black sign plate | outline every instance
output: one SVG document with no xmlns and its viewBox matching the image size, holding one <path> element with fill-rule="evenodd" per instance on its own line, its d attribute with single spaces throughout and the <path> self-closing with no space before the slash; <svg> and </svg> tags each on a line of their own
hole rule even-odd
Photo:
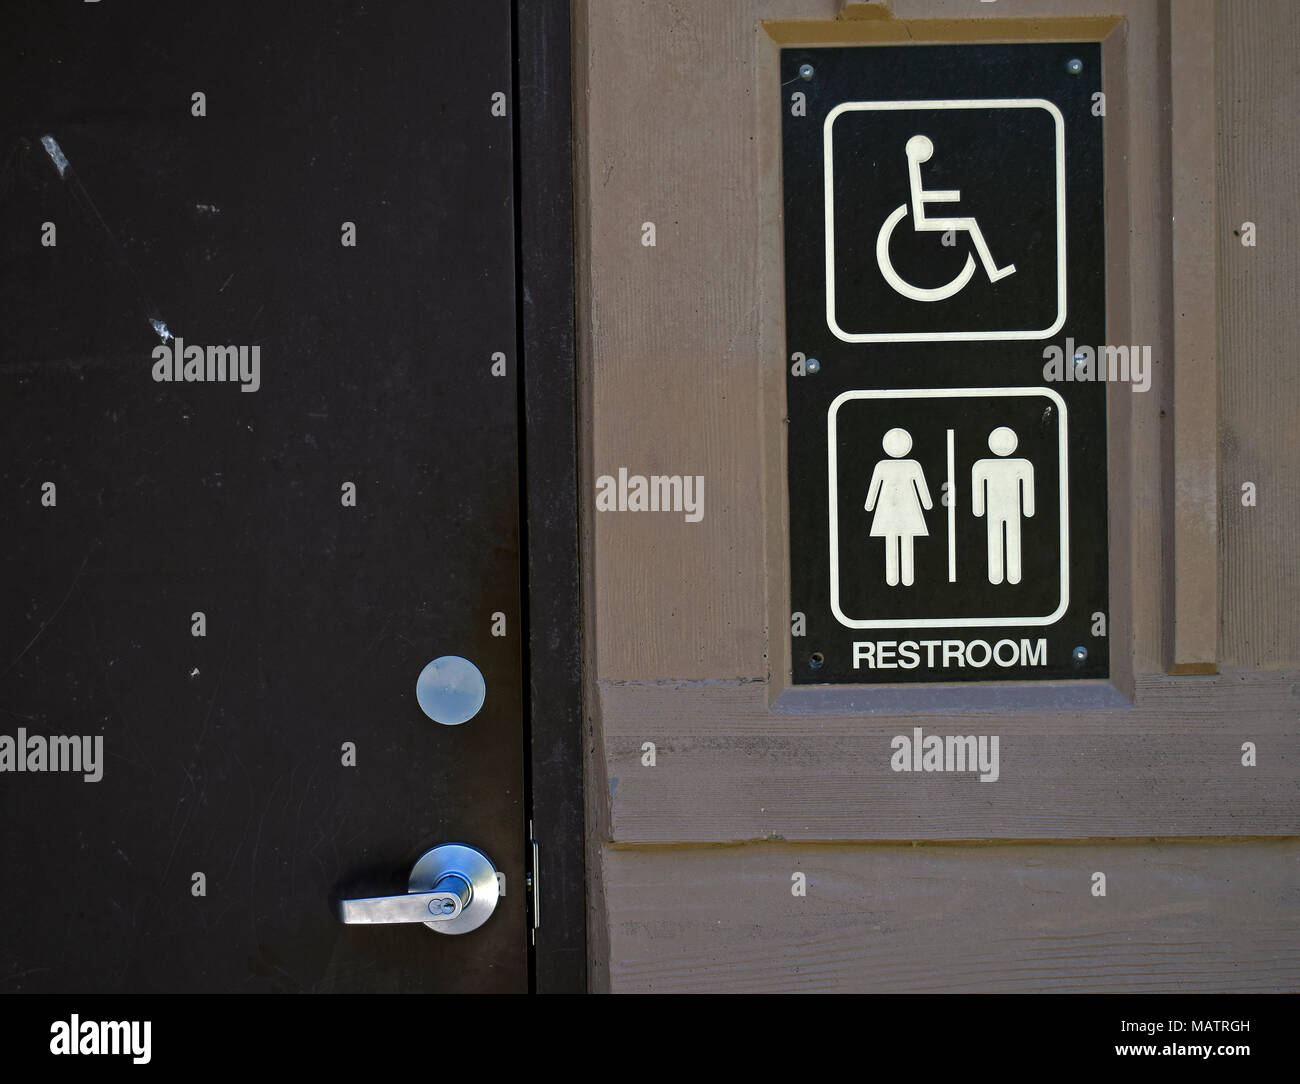
<svg viewBox="0 0 1300 1084">
<path fill-rule="evenodd" d="M 1098 43 L 802 48 L 781 51 L 783 127 L 793 678 L 799 684 L 1052 680 L 1108 677 L 1106 383 L 1122 377 L 1138 389 L 1143 359 L 1138 346 L 1109 347 L 1105 327 L 1102 137 L 1105 110 Z"/>
</svg>

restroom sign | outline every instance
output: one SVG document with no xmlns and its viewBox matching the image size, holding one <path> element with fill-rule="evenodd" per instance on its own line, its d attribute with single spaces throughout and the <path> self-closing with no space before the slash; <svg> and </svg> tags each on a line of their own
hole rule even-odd
<svg viewBox="0 0 1300 1084">
<path fill-rule="evenodd" d="M 784 414 L 789 542 L 790 678 L 796 685 L 1056 681 L 1109 677 L 1111 640 L 1108 389 L 1104 382 L 1060 378 L 1085 343 L 1095 358 L 1107 341 L 1101 52 L 1097 42 L 783 47 L 780 61 L 785 334 Z"/>
<path fill-rule="evenodd" d="M 1063 615 L 1069 603 L 1069 473 L 1068 410 L 1060 394 L 1046 387 L 953 389 L 851 390 L 838 395 L 829 408 L 827 472 L 830 604 L 837 621 L 847 629 L 1029 628 L 1051 625 Z"/>
</svg>

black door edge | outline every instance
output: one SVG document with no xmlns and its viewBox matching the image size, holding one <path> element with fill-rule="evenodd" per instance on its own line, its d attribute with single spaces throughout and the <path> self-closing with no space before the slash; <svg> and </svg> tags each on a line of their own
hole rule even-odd
<svg viewBox="0 0 1300 1084">
<path fill-rule="evenodd" d="M 521 547 L 523 554 L 523 625 L 528 631 L 523 653 L 526 676 L 527 804 L 537 858 L 529 911 L 541 920 L 533 935 L 529 987 L 536 993 L 582 993 L 587 987 L 577 486 L 572 146 L 569 9 L 564 0 L 513 0 L 515 191 L 517 254 L 517 364 L 521 436 Z"/>
</svg>

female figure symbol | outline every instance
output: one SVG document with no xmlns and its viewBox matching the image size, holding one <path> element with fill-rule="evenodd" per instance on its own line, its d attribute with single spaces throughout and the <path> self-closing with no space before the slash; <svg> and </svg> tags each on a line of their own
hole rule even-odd
<svg viewBox="0 0 1300 1084">
<path fill-rule="evenodd" d="M 890 586 L 914 584 L 914 538 L 929 535 L 923 511 L 934 508 L 921 466 L 916 460 L 902 458 L 912 449 L 912 437 L 903 428 L 892 428 L 883 437 L 881 445 L 890 458 L 879 461 L 874 468 L 864 509 L 875 512 L 870 531 L 871 536 L 885 538 L 885 581 Z"/>
</svg>

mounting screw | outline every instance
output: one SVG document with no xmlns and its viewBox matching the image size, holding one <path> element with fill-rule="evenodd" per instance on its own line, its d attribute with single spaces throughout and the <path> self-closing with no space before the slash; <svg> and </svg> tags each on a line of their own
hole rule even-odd
<svg viewBox="0 0 1300 1084">
<path fill-rule="evenodd" d="M 825 661 L 824 655 L 819 652 L 815 652 L 809 658 L 809 666 L 813 669 L 820 669 L 823 665 Z"/>
<path fill-rule="evenodd" d="M 1076 646 L 1072 652 L 1072 657 L 1073 661 L 1076 665 L 1080 665 L 1088 658 L 1088 651 L 1086 647 L 1082 646 Z"/>
<path fill-rule="evenodd" d="M 1077 75 L 1082 72 L 1084 66 L 1082 60 L 1077 58 L 1073 58 L 1066 62 L 1066 70 L 1071 74 Z"/>
<path fill-rule="evenodd" d="M 820 371 L 821 366 L 819 361 L 814 358 L 808 358 L 805 364 L 806 373 L 814 374 Z"/>
<path fill-rule="evenodd" d="M 1076 352 L 1073 356 L 1073 361 L 1076 366 L 1083 364 L 1086 359 L 1086 355 L 1082 352 Z"/>
<path fill-rule="evenodd" d="M 812 80 L 814 73 L 814 69 L 811 64 L 805 63 L 800 65 L 798 72 L 800 78 L 806 81 Z"/>
</svg>

